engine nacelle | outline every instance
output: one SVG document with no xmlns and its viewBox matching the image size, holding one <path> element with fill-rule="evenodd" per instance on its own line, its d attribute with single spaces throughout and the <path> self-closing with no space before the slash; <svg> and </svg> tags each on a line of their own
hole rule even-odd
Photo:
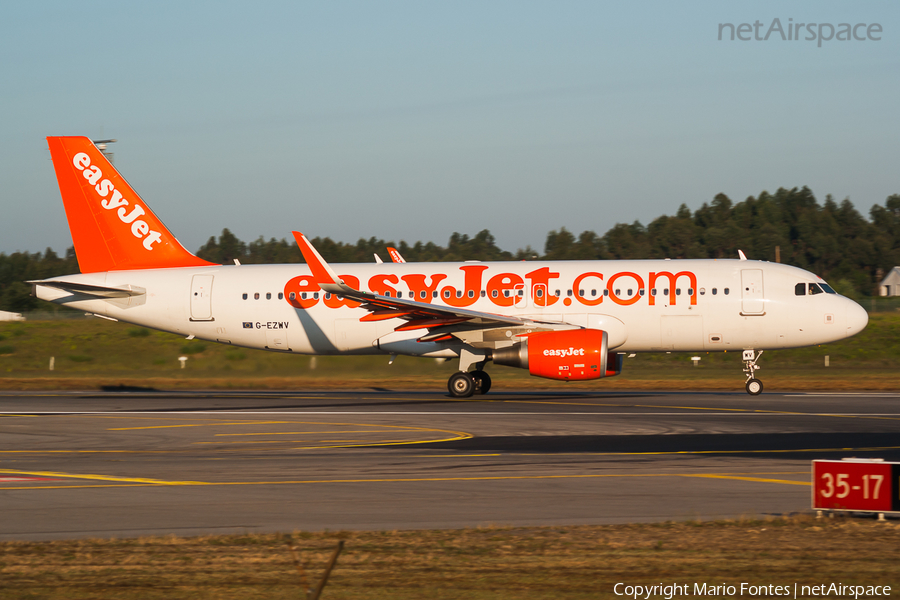
<svg viewBox="0 0 900 600">
<path fill-rule="evenodd" d="M 524 341 L 509 347 L 494 349 L 492 357 L 495 364 L 528 369 L 531 375 L 558 380 L 587 380 L 613 376 L 621 374 L 624 358 L 624 353 L 608 352 L 608 337 L 605 331 L 590 329 L 555 331 L 532 333 Z"/>
</svg>

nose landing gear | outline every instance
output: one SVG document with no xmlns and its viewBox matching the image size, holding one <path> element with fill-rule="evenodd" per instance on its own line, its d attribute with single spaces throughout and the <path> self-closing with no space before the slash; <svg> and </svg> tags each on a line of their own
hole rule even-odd
<svg viewBox="0 0 900 600">
<path fill-rule="evenodd" d="M 759 395 L 763 390 L 763 384 L 759 379 L 755 378 L 755 372 L 761 368 L 757 363 L 763 352 L 762 350 L 757 353 L 754 349 L 743 350 L 742 359 L 745 365 L 743 371 L 747 374 L 747 378 L 745 386 L 747 393 L 751 395 Z"/>
</svg>

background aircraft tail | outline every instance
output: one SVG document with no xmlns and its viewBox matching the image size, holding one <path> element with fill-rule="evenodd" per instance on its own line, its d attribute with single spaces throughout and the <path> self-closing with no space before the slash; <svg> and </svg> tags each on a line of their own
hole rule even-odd
<svg viewBox="0 0 900 600">
<path fill-rule="evenodd" d="M 202 266 L 212 264 L 193 255 L 181 245 L 93 143 L 89 138 L 80 137 L 47 137 L 48 143 L 75 248 L 80 270 L 84 273 L 124 270 Z"/>
</svg>

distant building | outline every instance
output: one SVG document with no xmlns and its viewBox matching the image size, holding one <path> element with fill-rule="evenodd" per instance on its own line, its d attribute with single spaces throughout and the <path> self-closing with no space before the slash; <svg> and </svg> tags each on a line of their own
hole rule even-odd
<svg viewBox="0 0 900 600">
<path fill-rule="evenodd" d="M 19 313 L 8 312 L 4 311 L 0 311 L 0 321 L 24 321 L 25 317 Z"/>
<path fill-rule="evenodd" d="M 895 266 L 880 283 L 879 288 L 879 296 L 900 296 L 900 266 Z"/>
</svg>

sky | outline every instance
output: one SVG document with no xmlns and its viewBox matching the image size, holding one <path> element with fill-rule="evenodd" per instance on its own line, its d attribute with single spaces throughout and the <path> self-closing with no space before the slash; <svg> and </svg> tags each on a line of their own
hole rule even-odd
<svg viewBox="0 0 900 600">
<path fill-rule="evenodd" d="M 446 243 L 453 231 L 472 235 L 489 228 L 502 249 L 542 248 L 549 230 L 604 232 L 617 223 L 648 222 L 685 204 L 694 210 L 723 192 L 736 202 L 781 187 L 809 186 L 821 203 L 827 194 L 850 199 L 863 214 L 899 190 L 900 2 L 602 2 L 598 1 L 318 2 L 67 2 L 63 1 L 0 3 L 0 252 L 57 250 L 60 254 L 72 244 L 45 139 L 49 135 L 86 135 L 93 139 L 114 138 L 115 166 L 183 244 L 192 251 L 227 227 L 242 240 L 290 238 L 291 229 L 350 243 L 362 238 Z M 776 18 L 785 31 L 789 23 L 816 23 L 797 39 L 731 40 L 728 25 L 761 22 L 761 38 Z M 865 40 L 821 40 L 818 32 L 848 22 Z"/>
</svg>

